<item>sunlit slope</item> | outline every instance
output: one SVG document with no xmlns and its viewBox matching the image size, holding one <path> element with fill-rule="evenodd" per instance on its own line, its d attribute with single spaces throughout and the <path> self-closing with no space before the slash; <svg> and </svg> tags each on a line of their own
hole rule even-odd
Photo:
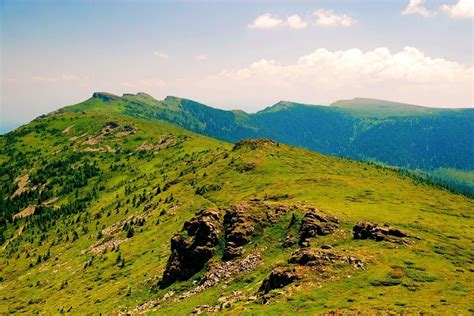
<svg viewBox="0 0 474 316">
<path fill-rule="evenodd" d="M 89 111 L 111 111 L 149 120 L 164 120 L 193 131 L 225 141 L 234 142 L 244 138 L 269 138 L 288 144 L 309 149 L 326 154 L 347 157 L 415 170 L 422 170 L 438 180 L 442 181 L 461 192 L 474 192 L 474 187 L 464 180 L 460 173 L 472 173 L 474 169 L 472 157 L 474 153 L 474 109 L 438 109 L 374 99 L 359 98 L 338 101 L 330 106 L 312 105 L 283 101 L 256 113 L 249 114 L 242 111 L 227 111 L 216 109 L 194 101 L 175 97 L 167 97 L 163 100 L 156 100 L 145 93 L 129 94 L 120 97 L 106 93 L 94 93 L 93 97 L 79 104 L 65 108 L 64 111 L 81 111 L 85 108 Z M 443 169 L 454 169 L 462 172 L 444 176 Z"/>
<path fill-rule="evenodd" d="M 93 314 L 125 311 L 176 314 L 190 313 L 202 304 L 229 313 L 311 313 L 336 310 L 351 311 L 415 311 L 455 313 L 472 311 L 472 284 L 473 200 L 413 180 L 390 169 L 351 160 L 335 158 L 267 140 L 246 141 L 233 145 L 193 133 L 162 121 L 139 119 L 122 113 L 130 106 L 119 102 L 107 109 L 107 102 L 95 101 L 42 118 L 0 138 L 2 237 L 0 269 L 0 313 L 54 313 Z M 243 247 L 243 255 L 228 262 L 237 264 L 252 253 L 260 256 L 257 264 L 193 295 L 180 299 L 182 295 L 196 288 L 208 271 L 221 264 L 228 236 L 222 232 L 211 258 L 201 270 L 185 281 L 177 281 L 165 288 L 158 286 L 170 255 L 170 240 L 199 210 L 212 209 L 223 216 L 235 204 L 263 222 Z M 297 239 L 308 208 L 316 208 L 340 219 L 336 229 L 327 235 L 312 237 L 309 247 L 303 248 L 297 242 L 284 247 L 283 242 L 290 235 Z M 288 262 L 295 251 L 306 250 L 317 251 L 326 245 L 332 246 L 326 251 L 364 262 L 361 266 L 331 263 L 324 272 Z M 352 239 L 352 228 L 358 221 L 369 221 L 403 230 L 410 235 L 406 243 Z M 292 283 L 264 294 L 258 289 L 276 266 L 295 268 L 300 275 Z M 272 219 L 274 209 L 282 211 Z"/>
</svg>

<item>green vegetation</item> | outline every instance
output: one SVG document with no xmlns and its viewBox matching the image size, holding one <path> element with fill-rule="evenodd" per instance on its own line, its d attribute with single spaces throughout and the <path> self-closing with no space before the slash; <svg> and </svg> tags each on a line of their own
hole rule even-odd
<svg viewBox="0 0 474 316">
<path fill-rule="evenodd" d="M 341 158 L 336 158 L 270 141 L 261 140 L 244 142 L 234 145 L 196 134 L 160 120 L 161 116 L 179 112 L 180 107 L 193 108 L 174 99 L 158 104 L 144 95 L 105 100 L 103 95 L 40 118 L 0 138 L 0 283 L 0 313 L 91 314 L 133 311 L 141 305 L 148 312 L 189 315 L 198 305 L 223 306 L 223 312 L 251 314 L 292 313 L 312 314 L 327 311 L 402 311 L 465 314 L 473 312 L 473 199 L 431 185 L 425 181 L 383 166 Z M 198 211 L 211 208 L 223 213 L 233 205 L 251 205 L 250 201 L 256 199 L 275 208 L 270 212 L 263 208 L 252 209 L 251 215 L 262 220 L 248 242 L 243 245 L 243 258 L 250 254 L 259 254 L 262 260 L 250 269 L 186 298 L 178 299 L 181 295 L 195 288 L 207 270 L 222 263 L 226 235 L 221 233 L 212 258 L 201 271 L 184 281 L 178 281 L 163 289 L 158 285 L 170 255 L 170 239 L 177 233 L 187 237 L 183 227 Z M 263 297 L 258 290 L 273 268 L 291 266 L 287 260 L 300 246 L 296 243 L 283 247 L 288 234 L 296 238 L 307 207 L 317 208 L 339 218 L 338 229 L 333 233 L 312 238 L 310 249 L 316 250 L 328 244 L 335 253 L 360 259 L 364 264 L 359 267 L 336 261 L 322 272 L 315 267 L 297 267 L 304 277 Z M 370 221 L 398 228 L 411 235 L 407 243 L 353 239 L 351 229 L 358 221 Z M 199 122 L 179 114 L 180 122 L 198 128 Z M 223 122 L 233 112 L 221 111 Z M 160 298 L 158 305 L 142 305 Z M 206 125 L 207 132 L 219 126 Z"/>
<path fill-rule="evenodd" d="M 474 128 L 474 109 L 437 109 L 380 100 L 359 98 L 339 101 L 329 106 L 309 105 L 283 101 L 254 114 L 248 114 L 242 111 L 226 111 L 212 108 L 193 101 L 169 96 L 163 100 L 156 100 L 144 93 L 127 94 L 122 97 L 97 92 L 94 97 L 82 103 L 63 109 L 67 111 L 111 111 L 149 120 L 164 120 L 193 131 L 226 141 L 235 142 L 244 138 L 269 138 L 288 144 L 309 149 L 326 154 L 373 162 L 431 173 L 438 169 L 453 169 L 463 171 L 473 171 L 474 142 L 472 136 Z M 466 191 L 465 182 L 454 173 L 446 177 L 437 173 L 435 178 L 461 191 Z M 474 194 L 474 186 L 470 185 L 466 190 Z"/>
</svg>

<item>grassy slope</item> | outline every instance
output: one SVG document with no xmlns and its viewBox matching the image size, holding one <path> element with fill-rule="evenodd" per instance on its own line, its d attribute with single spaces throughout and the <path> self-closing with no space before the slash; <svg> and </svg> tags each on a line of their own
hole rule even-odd
<svg viewBox="0 0 474 316">
<path fill-rule="evenodd" d="M 2 246 L 1 257 L 0 313 L 56 313 L 62 309 L 79 314 L 117 311 L 121 308 L 132 309 L 139 304 L 163 295 L 169 290 L 151 291 L 151 287 L 162 272 L 169 253 L 169 240 L 196 211 L 205 207 L 225 207 L 232 203 L 273 195 L 290 194 L 286 202 L 304 202 L 325 210 L 341 218 L 343 233 L 340 237 L 326 236 L 315 241 L 314 246 L 330 242 L 338 249 L 347 249 L 371 259 L 366 271 L 358 270 L 337 280 L 324 282 L 319 286 L 315 275 L 288 287 L 268 305 L 236 303 L 229 312 L 267 313 L 272 312 L 295 312 L 309 313 L 339 309 L 366 310 L 370 309 L 399 310 L 412 309 L 437 312 L 472 311 L 472 230 L 473 200 L 418 183 L 391 170 L 359 162 L 329 157 L 302 149 L 281 145 L 269 145 L 256 150 L 245 148 L 232 152 L 232 145 L 194 134 L 162 122 L 152 122 L 114 114 L 116 108 L 106 109 L 100 101 L 96 107 L 80 108 L 87 113 L 62 113 L 33 122 L 6 147 L 6 137 L 0 138 L 1 148 L 14 147 L 15 152 L 25 152 L 32 163 L 41 157 L 49 161 L 72 154 L 71 137 L 84 134 L 95 135 L 109 121 L 136 126 L 137 133 L 122 138 L 106 137 L 93 147 L 109 145 L 121 152 L 115 153 L 85 153 L 89 159 L 98 161 L 103 176 L 89 179 L 88 185 L 79 189 L 79 197 L 87 193 L 97 183 L 105 186 L 89 207 L 91 221 L 86 221 L 78 214 L 58 219 L 52 228 L 46 229 L 40 243 L 41 231 L 32 227 L 20 233 L 24 220 L 8 226 L 5 236 L 10 239 L 19 234 L 23 236 L 17 251 L 9 252 L 9 241 Z M 198 304 L 215 304 L 220 296 L 237 289 L 253 295 L 274 265 L 285 262 L 292 249 L 280 248 L 290 218 L 284 218 L 274 227 L 270 227 L 253 244 L 262 254 L 266 263 L 223 288 L 218 286 L 178 303 L 165 303 L 156 311 L 174 314 L 189 312 Z M 145 225 L 135 229 L 135 235 L 120 246 L 120 252 L 127 262 L 122 269 L 116 263 L 117 252 L 109 252 L 94 259 L 92 265 L 84 269 L 92 255 L 80 253 L 96 242 L 98 231 L 134 214 L 143 214 L 148 204 L 150 213 Z M 397 246 L 369 241 L 353 241 L 350 235 L 351 226 L 360 219 L 395 225 L 423 239 L 410 246 Z M 156 143 L 169 133 L 181 141 L 179 145 L 151 153 L 139 154 L 133 150 L 145 142 Z M 397 266 L 406 271 L 399 285 L 387 287 L 372 285 L 389 278 Z M 195 194 L 196 188 L 207 184 L 219 184 L 223 189 L 200 196 Z M 125 201 L 145 192 L 146 202 L 135 208 Z M 256 165 L 256 170 L 242 173 L 232 166 L 251 163 Z M 174 179 L 180 180 L 165 192 L 156 195 L 155 189 Z M 50 248 L 51 258 L 39 264 L 35 264 L 38 254 L 45 254 Z M 73 193 L 59 197 L 55 204 L 59 205 L 75 197 Z M 175 283 L 171 288 L 176 290 L 190 286 L 191 281 Z M 38 133 L 34 127 L 41 124 L 47 126 L 46 131 Z M 0 155 L 0 161 L 9 161 L 4 149 Z M 127 184 L 134 188 L 128 196 L 124 195 Z M 33 171 L 28 167 L 18 171 L 18 175 Z M 77 230 L 79 238 L 72 242 L 72 232 Z M 88 146 L 75 143 L 79 152 Z M 163 201 L 172 194 L 175 200 L 167 203 Z M 73 126 L 67 135 L 61 132 L 69 126 Z M 109 165 L 122 165 L 114 172 Z M 41 155 L 32 152 L 40 148 Z M 116 210 L 117 200 L 122 205 Z M 25 249 L 31 255 L 27 259 Z"/>
</svg>

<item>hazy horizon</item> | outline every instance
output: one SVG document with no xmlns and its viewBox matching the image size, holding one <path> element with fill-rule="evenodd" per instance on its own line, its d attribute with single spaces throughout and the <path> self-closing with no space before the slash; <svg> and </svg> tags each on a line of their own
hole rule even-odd
<svg viewBox="0 0 474 316">
<path fill-rule="evenodd" d="M 472 0 L 403 1 L 386 2 L 330 1 L 263 2 L 255 3 L 243 1 L 182 2 L 112 1 L 91 2 L 87 1 L 63 2 L 1 1 L 1 95 L 0 130 L 5 130 L 66 105 L 77 103 L 89 98 L 93 91 L 104 91 L 116 94 L 144 91 L 158 99 L 174 95 L 226 110 L 238 109 L 253 113 L 282 100 L 311 104 L 329 104 L 338 100 L 365 97 L 430 107 L 457 108 L 473 107 L 473 53 Z"/>
</svg>

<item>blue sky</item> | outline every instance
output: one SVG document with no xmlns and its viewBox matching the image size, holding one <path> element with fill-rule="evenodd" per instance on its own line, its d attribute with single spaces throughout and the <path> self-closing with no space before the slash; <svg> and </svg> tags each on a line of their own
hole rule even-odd
<svg viewBox="0 0 474 316">
<path fill-rule="evenodd" d="M 17 1 L 0 0 L 1 36 L 1 126 L 5 127 L 26 122 L 39 115 L 86 99 L 95 91 L 118 93 L 145 91 L 157 98 L 173 95 L 190 98 L 220 108 L 237 108 L 252 112 L 259 110 L 282 99 L 315 104 L 328 104 L 339 99 L 357 97 L 373 97 L 438 107 L 473 107 L 473 35 L 472 0 L 325 1 Z M 300 23 L 290 23 L 288 16 L 295 16 Z"/>
</svg>

